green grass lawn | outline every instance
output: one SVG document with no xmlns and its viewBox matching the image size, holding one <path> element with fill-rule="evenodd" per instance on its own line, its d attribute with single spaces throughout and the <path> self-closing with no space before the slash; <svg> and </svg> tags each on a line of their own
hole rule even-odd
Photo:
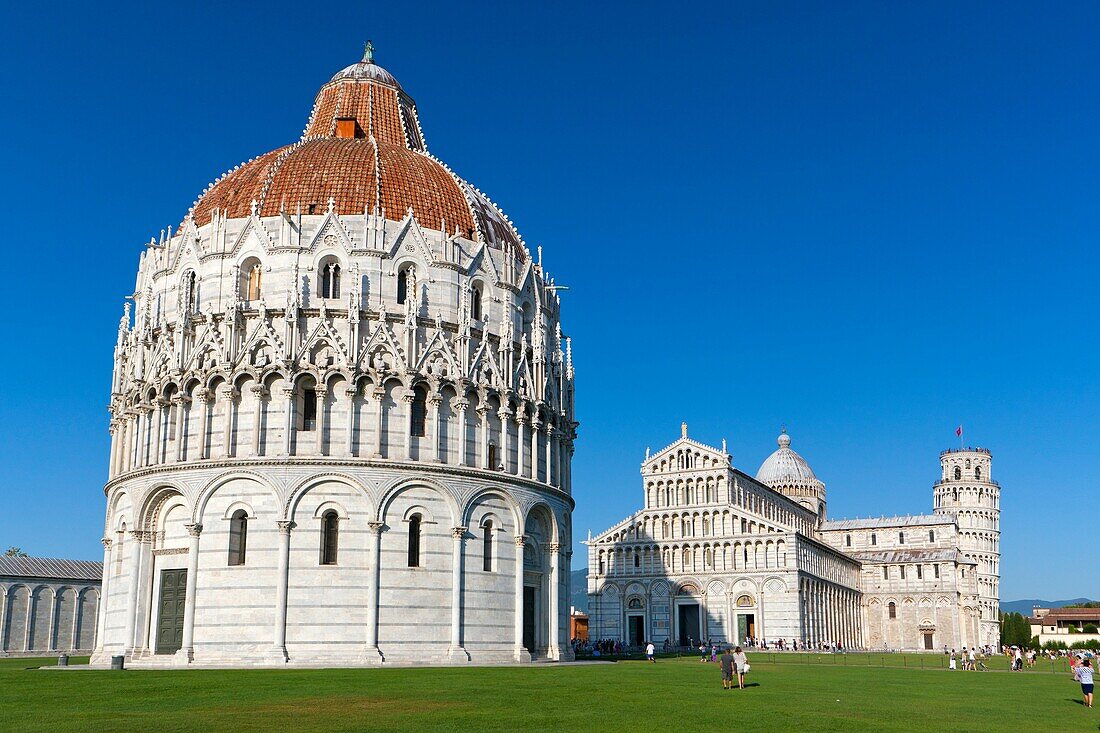
<svg viewBox="0 0 1100 733">
<path fill-rule="evenodd" d="M 566 667 L 283 670 L 82 671 L 26 671 L 32 660 L 0 660 L 0 731 L 110 731 L 199 732 L 285 731 L 574 731 L 729 730 L 740 731 L 1055 731 L 1100 729 L 1100 708 L 1086 709 L 1079 702 L 1079 686 L 1065 673 L 970 673 L 850 664 L 799 663 L 796 659 L 769 663 L 766 655 L 750 655 L 749 689 L 724 692 L 717 667 L 687 658 L 662 660 L 655 666 L 633 661 Z"/>
</svg>

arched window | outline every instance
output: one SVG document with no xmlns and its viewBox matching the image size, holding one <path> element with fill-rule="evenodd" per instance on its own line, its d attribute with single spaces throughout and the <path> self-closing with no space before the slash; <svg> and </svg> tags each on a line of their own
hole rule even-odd
<svg viewBox="0 0 1100 733">
<path fill-rule="evenodd" d="M 981 467 L 976 465 L 975 470 L 975 478 L 979 480 L 981 479 Z"/>
<path fill-rule="evenodd" d="M 899 544 L 904 544 L 905 542 L 905 533 L 903 532 L 899 532 Z"/>
<path fill-rule="evenodd" d="M 334 299 L 340 297 L 340 285 L 341 269 L 339 264 L 334 259 L 326 261 L 323 261 L 321 265 L 320 282 L 321 297 Z"/>
<path fill-rule="evenodd" d="M 245 260 L 242 264 L 240 270 L 240 288 L 239 292 L 242 299 L 249 302 L 257 301 L 261 298 L 262 272 L 262 267 L 260 261 L 255 257 Z"/>
<path fill-rule="evenodd" d="M 877 544 L 877 537 L 875 533 L 871 533 L 870 538 L 870 542 L 872 546 L 878 545 Z"/>
<path fill-rule="evenodd" d="M 488 464 L 487 468 L 490 470 L 497 470 L 497 449 L 494 443 L 490 443 L 488 446 Z"/>
<path fill-rule="evenodd" d="M 398 273 L 397 288 L 397 304 L 405 304 L 408 296 L 409 286 L 409 276 L 410 272 L 408 268 L 404 268 Z"/>
<path fill-rule="evenodd" d="M 320 565 L 337 565 L 338 540 L 338 528 L 339 518 L 336 511 L 329 509 L 322 516 L 321 548 Z"/>
<path fill-rule="evenodd" d="M 639 569 L 640 565 L 640 554 L 636 551 L 633 558 L 634 562 L 634 567 Z"/>
<path fill-rule="evenodd" d="M 956 480 L 960 480 L 961 478 L 961 468 L 957 466 L 954 469 L 954 479 Z"/>
<path fill-rule="evenodd" d="M 492 532 L 493 526 L 491 520 L 487 520 L 483 525 L 483 571 L 491 572 L 493 568 L 493 539 Z"/>
<path fill-rule="evenodd" d="M 247 540 L 247 513 L 242 509 L 238 509 L 231 515 L 228 554 L 228 566 L 239 566 L 245 564 Z"/>
<path fill-rule="evenodd" d="M 421 516 L 415 514 L 408 520 L 408 544 L 407 553 L 408 567 L 420 567 Z"/>
<path fill-rule="evenodd" d="M 604 575 L 605 571 L 604 554 L 601 552 L 599 556 L 598 565 L 598 575 Z"/>
<path fill-rule="evenodd" d="M 184 286 L 186 289 L 184 305 L 185 311 L 189 313 L 198 311 L 197 273 L 192 270 L 187 273 Z"/>
<path fill-rule="evenodd" d="M 417 387 L 414 391 L 413 399 L 410 405 L 410 432 L 412 436 L 419 437 L 424 437 L 426 433 L 426 416 L 427 412 L 426 399 L 426 390 L 422 387 Z"/>
<path fill-rule="evenodd" d="M 470 316 L 472 320 L 477 321 L 482 320 L 482 293 L 481 288 L 477 285 L 471 286 L 470 299 Z"/>
<path fill-rule="evenodd" d="M 935 542 L 935 535 L 934 530 L 929 530 L 929 541 L 931 542 Z"/>
<path fill-rule="evenodd" d="M 896 619 L 897 614 L 896 609 L 896 603 L 892 601 L 888 603 L 888 614 L 890 619 Z"/>
</svg>

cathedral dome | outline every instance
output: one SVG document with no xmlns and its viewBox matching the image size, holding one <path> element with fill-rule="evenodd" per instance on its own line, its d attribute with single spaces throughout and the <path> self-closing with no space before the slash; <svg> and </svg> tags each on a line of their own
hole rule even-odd
<svg viewBox="0 0 1100 733">
<path fill-rule="evenodd" d="M 508 219 L 493 202 L 427 151 L 415 104 L 390 72 L 373 62 L 373 49 L 369 46 L 363 60 L 339 71 L 318 92 L 306 129 L 299 141 L 259 156 L 225 173 L 202 193 L 188 213 L 198 227 L 209 223 L 216 210 L 222 218 L 308 214 L 322 214 L 330 208 L 340 215 L 374 213 L 393 221 L 402 221 L 410 210 L 421 226 L 457 234 L 526 259 L 522 238 Z"/>
<path fill-rule="evenodd" d="M 791 440 L 784 430 L 778 438 L 778 449 L 769 456 L 762 464 L 757 472 L 756 479 L 762 483 L 772 488 L 777 488 L 783 486 L 800 486 L 820 483 L 813 471 L 803 457 L 790 448 Z"/>
</svg>

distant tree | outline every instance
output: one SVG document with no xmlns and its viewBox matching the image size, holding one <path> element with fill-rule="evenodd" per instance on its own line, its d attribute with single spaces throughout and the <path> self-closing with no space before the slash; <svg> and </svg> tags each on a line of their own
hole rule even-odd
<svg viewBox="0 0 1100 733">
<path fill-rule="evenodd" d="M 1002 644 L 1010 646 L 1014 645 L 1023 647 L 1028 645 L 1032 639 L 1031 631 L 1029 622 L 1021 613 L 1009 612 L 1001 616 L 1001 634 Z"/>
<path fill-rule="evenodd" d="M 5 557 L 19 557 L 23 558 L 28 557 L 28 554 L 18 547 L 10 546 L 5 553 Z"/>
<path fill-rule="evenodd" d="M 1100 601 L 1087 601 L 1087 602 L 1068 604 L 1063 607 L 1068 608 L 1100 608 Z"/>
<path fill-rule="evenodd" d="M 1083 632 L 1087 634 L 1095 634 L 1100 633 L 1096 624 L 1090 624 L 1085 624 L 1083 628 Z"/>
</svg>

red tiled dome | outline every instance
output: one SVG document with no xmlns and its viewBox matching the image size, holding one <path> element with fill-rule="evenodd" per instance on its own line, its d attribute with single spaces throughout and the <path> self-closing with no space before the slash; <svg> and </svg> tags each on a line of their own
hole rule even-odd
<svg viewBox="0 0 1100 733">
<path fill-rule="evenodd" d="M 420 225 L 437 230 L 445 224 L 447 230 L 523 256 L 523 247 L 518 233 L 494 204 L 426 152 L 415 104 L 388 72 L 366 59 L 337 73 L 318 93 L 306 131 L 299 142 L 264 154 L 230 171 L 205 191 L 192 208 L 191 215 L 198 226 L 208 223 L 215 209 L 228 218 L 247 217 L 255 200 L 258 215 L 325 213 L 332 198 L 335 212 L 345 215 L 382 210 L 386 219 L 402 220 L 410 208 Z"/>
</svg>

